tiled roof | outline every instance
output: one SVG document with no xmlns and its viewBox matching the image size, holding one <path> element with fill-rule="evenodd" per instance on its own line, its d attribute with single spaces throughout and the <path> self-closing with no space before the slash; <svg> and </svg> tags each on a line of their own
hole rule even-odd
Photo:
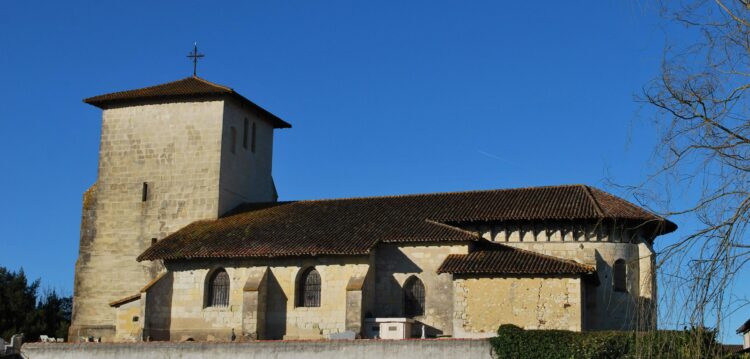
<svg viewBox="0 0 750 359">
<path fill-rule="evenodd" d="M 521 249 L 511 247 L 506 245 L 482 242 L 479 248 L 466 255 L 449 255 L 439 268 L 437 273 L 468 274 L 534 274 L 543 275 L 566 274 L 582 274 L 593 273 L 596 269 L 592 266 L 586 265 Z"/>
<path fill-rule="evenodd" d="M 257 105 L 228 87 L 213 83 L 198 77 L 189 77 L 180 80 L 153 86 L 131 90 L 112 93 L 91 97 L 83 100 L 84 102 L 101 108 L 106 108 L 111 105 L 146 100 L 161 100 L 198 98 L 208 96 L 228 96 L 233 97 L 250 106 L 253 110 L 258 111 L 261 115 L 266 117 L 273 123 L 275 128 L 290 128 L 291 125 Z"/>
<path fill-rule="evenodd" d="M 450 226 L 462 222 L 540 220 L 617 220 L 636 224 L 648 223 L 659 234 L 671 232 L 676 228 L 675 224 L 616 197 L 583 185 L 562 186 L 380 197 L 251 204 L 239 207 L 231 214 L 219 219 L 194 222 L 156 243 L 139 256 L 138 260 L 144 260 L 223 257 L 227 258 L 314 255 L 345 255 L 366 254 L 379 242 L 398 242 L 475 241 L 481 239 L 473 233 Z"/>
<path fill-rule="evenodd" d="M 750 319 L 749 319 L 741 325 L 736 331 L 737 334 L 743 334 L 749 331 L 750 331 Z"/>
</svg>

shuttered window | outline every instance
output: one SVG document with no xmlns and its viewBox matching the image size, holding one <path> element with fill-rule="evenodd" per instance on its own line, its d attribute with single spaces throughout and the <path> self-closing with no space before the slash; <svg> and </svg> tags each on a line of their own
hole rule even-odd
<svg viewBox="0 0 750 359">
<path fill-rule="evenodd" d="M 419 278 L 412 276 L 404 283 L 404 293 L 405 315 L 408 317 L 423 316 L 425 311 L 425 288 L 422 282 Z"/>
<path fill-rule="evenodd" d="M 300 277 L 298 285 L 299 290 L 298 291 L 297 306 L 302 307 L 320 307 L 321 299 L 321 279 L 318 271 L 314 268 L 308 268 Z"/>
<path fill-rule="evenodd" d="M 229 277 L 227 273 L 224 269 L 219 269 L 214 272 L 208 284 L 209 293 L 208 294 L 208 305 L 214 307 L 221 307 L 228 306 L 229 300 Z"/>
</svg>

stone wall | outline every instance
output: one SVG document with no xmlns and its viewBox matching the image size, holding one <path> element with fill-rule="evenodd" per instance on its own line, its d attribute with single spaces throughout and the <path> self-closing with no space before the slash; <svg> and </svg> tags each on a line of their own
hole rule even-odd
<svg viewBox="0 0 750 359">
<path fill-rule="evenodd" d="M 114 336 L 116 311 L 107 304 L 138 292 L 140 288 L 165 269 L 159 261 L 138 263 L 135 258 L 153 243 L 196 220 L 213 219 L 243 202 L 276 200 L 276 194 L 271 177 L 273 126 L 236 101 L 207 100 L 203 101 L 160 103 L 142 103 L 104 109 L 102 117 L 102 129 L 97 183 L 85 194 L 81 233 L 81 240 L 74 287 L 73 322 L 70 329 L 70 337 L 95 336 L 108 340 Z M 247 116 L 250 133 L 252 124 L 256 123 L 256 153 L 251 153 L 249 132 L 247 150 L 243 145 L 243 121 Z M 235 154 L 230 154 L 229 131 L 234 126 L 236 130 Z M 146 197 L 144 201 L 144 182 L 147 186 Z"/>
<path fill-rule="evenodd" d="M 240 204 L 248 202 L 271 202 L 276 200 L 276 194 L 271 174 L 272 172 L 273 127 L 269 121 L 264 120 L 237 101 L 229 100 L 224 102 L 224 122 L 222 132 L 222 150 L 221 159 L 219 213 L 222 214 L 233 209 Z M 253 122 L 256 127 L 256 141 L 255 152 L 252 152 L 252 132 Z M 231 128 L 235 128 L 235 153 L 231 151 Z M 244 141 L 245 119 L 247 119 L 247 142 Z"/>
<path fill-rule="evenodd" d="M 114 334 L 115 311 L 108 303 L 136 293 L 163 269 L 159 262 L 139 263 L 134 259 L 152 244 L 152 238 L 160 239 L 197 219 L 216 218 L 218 211 L 219 156 L 220 152 L 223 105 L 223 101 L 203 101 L 137 105 L 105 109 L 103 114 L 98 176 L 95 191 L 91 196 L 94 200 L 95 213 L 89 216 L 94 220 L 84 224 L 74 286 L 74 310 L 70 336 L 101 336 L 108 341 Z M 143 182 L 149 184 L 146 201 L 142 200 Z"/>
<path fill-rule="evenodd" d="M 628 330 L 636 328 L 651 328 L 656 326 L 655 276 L 654 269 L 655 255 L 648 234 L 622 227 L 599 224 L 577 225 L 562 221 L 532 223 L 481 224 L 464 227 L 492 241 L 519 248 L 595 266 L 600 284 L 596 286 L 586 286 L 585 290 L 594 291 L 586 296 L 583 330 Z M 613 291 L 613 265 L 617 259 L 623 259 L 627 266 L 627 292 Z"/>
<path fill-rule="evenodd" d="M 123 304 L 117 307 L 115 324 L 116 328 L 116 335 L 115 340 L 119 342 L 134 342 L 141 341 L 142 337 L 142 322 L 144 318 L 140 299 Z"/>
<path fill-rule="evenodd" d="M 558 329 L 576 331 L 582 330 L 581 278 L 554 277 L 456 277 L 454 281 L 454 335 L 461 338 L 494 337 L 500 324 L 513 324 L 526 329 Z"/>
<path fill-rule="evenodd" d="M 322 359 L 336 358 L 347 359 L 408 359 L 427 358 L 432 359 L 473 358 L 492 358 L 490 343 L 486 340 L 407 340 L 403 341 L 369 340 L 350 341 L 338 340 L 332 341 L 267 342 L 235 343 L 134 343 L 112 344 L 89 343 L 73 344 L 38 343 L 24 344 L 22 351 L 25 358 L 34 359 L 45 359 L 49 358 L 62 359 L 82 359 L 137 358 L 142 359 L 171 358 L 192 359 L 204 358 L 221 359 L 225 358 L 272 359 L 291 359 L 295 358 Z"/>
<path fill-rule="evenodd" d="M 143 340 L 170 340 L 172 297 L 174 278 L 173 273 L 168 271 L 162 275 L 144 289 L 142 289 L 141 304 L 143 308 L 144 317 L 142 322 L 143 326 Z"/>
<path fill-rule="evenodd" d="M 229 339 L 232 329 L 240 336 L 250 339 L 318 339 L 347 330 L 347 286 L 353 278 L 365 278 L 369 269 L 368 257 L 319 257 L 313 258 L 248 260 L 228 261 L 188 261 L 167 263 L 174 276 L 171 315 L 171 340 L 185 340 L 191 337 L 195 340 L 224 341 Z M 296 281 L 300 272 L 313 265 L 321 276 L 321 306 L 313 308 L 297 307 L 295 303 Z M 229 306 L 225 307 L 205 307 L 206 280 L 211 271 L 224 267 L 230 278 Z M 265 276 L 263 283 L 256 286 L 255 302 L 246 288 L 249 281 L 256 281 L 259 276 Z M 259 318 L 258 311 L 262 311 L 263 317 Z M 250 303 L 255 303 L 251 309 L 247 307 Z"/>
<path fill-rule="evenodd" d="M 379 245 L 375 252 L 375 289 L 373 315 L 377 317 L 404 317 L 403 286 L 405 281 L 411 276 L 415 276 L 421 280 L 425 287 L 425 315 L 413 318 L 427 326 L 426 331 L 427 336 L 446 335 L 452 335 L 453 292 L 452 275 L 447 273 L 438 274 L 437 270 L 449 254 L 468 254 L 468 243 L 452 245 L 424 244 L 412 245 Z M 415 330 L 421 331 L 421 326 L 414 326 Z"/>
</svg>

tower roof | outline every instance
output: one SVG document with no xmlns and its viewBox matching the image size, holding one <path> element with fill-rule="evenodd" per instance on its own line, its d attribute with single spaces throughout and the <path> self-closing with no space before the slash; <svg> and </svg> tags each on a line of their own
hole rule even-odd
<svg viewBox="0 0 750 359">
<path fill-rule="evenodd" d="M 231 88 L 208 81 L 198 77 L 194 76 L 175 81 L 148 87 L 105 94 L 83 99 L 84 102 L 103 109 L 118 105 L 142 101 L 158 101 L 201 98 L 210 97 L 232 97 L 247 105 L 261 116 L 269 119 L 276 128 L 292 128 L 290 124 L 259 106 L 238 93 Z"/>
</svg>

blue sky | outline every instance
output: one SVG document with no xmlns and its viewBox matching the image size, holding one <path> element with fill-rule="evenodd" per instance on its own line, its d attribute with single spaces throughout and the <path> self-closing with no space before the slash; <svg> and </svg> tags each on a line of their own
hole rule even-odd
<svg viewBox="0 0 750 359">
<path fill-rule="evenodd" d="M 621 183 L 637 183 L 651 168 L 655 131 L 646 120 L 653 111 L 633 100 L 647 81 L 658 73 L 663 50 L 671 32 L 650 2 L 620 1 L 527 3 L 420 1 L 409 2 L 297 1 L 256 2 L 142 1 L 114 2 L 36 2 L 4 1 L 0 6 L 0 141 L 3 199 L 0 203 L 0 265 L 15 269 L 22 267 L 33 278 L 42 277 L 43 285 L 71 293 L 78 243 L 82 192 L 96 180 L 101 110 L 81 103 L 84 97 L 176 80 L 191 75 L 192 67 L 186 56 L 195 40 L 206 57 L 199 65 L 199 76 L 231 87 L 294 125 L 293 129 L 276 132 L 274 176 L 282 200 L 485 189 L 584 182 L 604 189 L 607 175 Z M 726 324 L 725 342 L 740 342 L 733 330 L 750 315 L 746 308 Z M 684 230 L 659 239 L 664 244 L 677 239 Z M 749 296 L 748 289 L 738 289 L 737 296 Z"/>
</svg>

